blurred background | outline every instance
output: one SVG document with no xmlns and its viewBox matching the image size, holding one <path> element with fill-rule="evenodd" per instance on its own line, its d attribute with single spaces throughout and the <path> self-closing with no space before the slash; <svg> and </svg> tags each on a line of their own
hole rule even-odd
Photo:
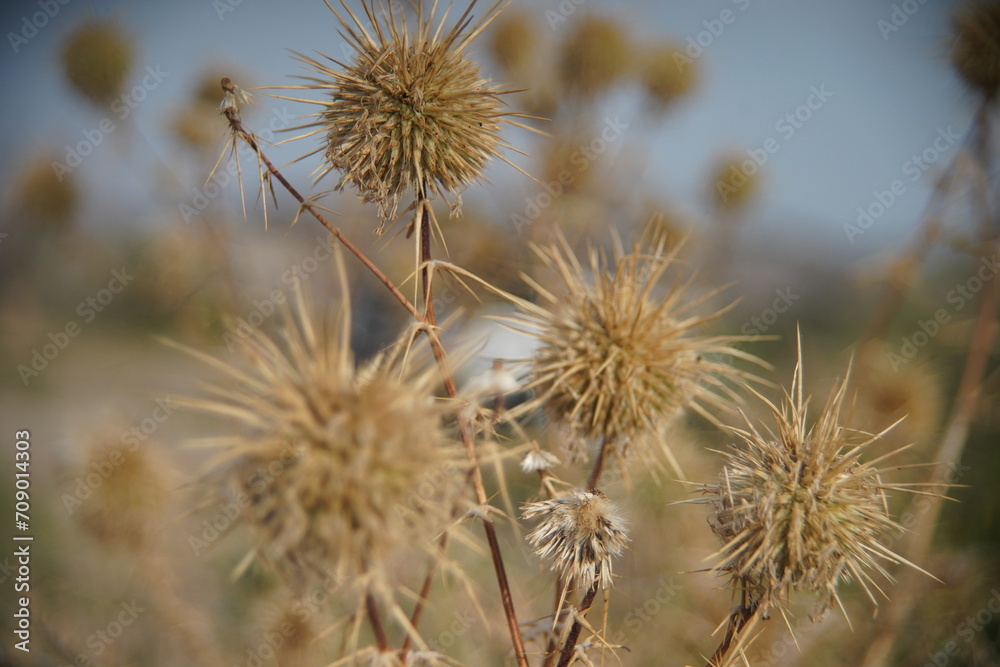
<svg viewBox="0 0 1000 667">
<path fill-rule="evenodd" d="M 464 192 L 461 218 L 440 210 L 450 259 L 518 296 L 532 297 L 519 274 L 542 275 L 528 246 L 564 234 L 575 249 L 612 244 L 612 230 L 629 240 L 651 224 L 686 243 L 680 257 L 699 294 L 729 285 L 712 303 L 738 302 L 711 330 L 750 337 L 741 347 L 775 365 L 772 382 L 790 382 L 795 326 L 801 326 L 808 388 L 822 398 L 854 358 L 854 425 L 875 433 L 908 414 L 878 451 L 915 443 L 898 464 L 941 461 L 939 468 L 901 471 L 904 479 L 960 483 L 934 526 L 923 525 L 934 511 L 893 498 L 899 520 L 934 536 L 918 563 L 940 579 L 902 577 L 876 615 L 859 590 L 847 590 L 853 628 L 837 613 L 815 626 L 803 614 L 792 621 L 798 649 L 778 617 L 747 653 L 751 665 L 1000 665 L 1000 509 L 993 318 L 981 313 L 997 272 L 992 82 L 956 72 L 953 16 L 964 4 L 947 2 L 713 0 L 700 3 L 580 0 L 515 1 L 472 47 L 486 75 L 515 91 L 503 99 L 546 137 L 509 127 L 507 159 L 536 180 L 497 160 L 488 166 L 486 183 Z M 243 148 L 237 169 L 219 107 L 222 75 L 253 92 L 257 104 L 243 109 L 244 122 L 268 144 L 291 138 L 312 106 L 269 96 L 307 73 L 292 52 L 350 58 L 333 14 L 322 2 L 186 1 L 174 2 L 7 1 L 0 10 L 0 83 L 5 91 L 0 139 L 0 453 L 13 471 L 16 430 L 31 430 L 33 653 L 12 650 L 13 547 L 0 550 L 4 629 L 0 660 L 27 665 L 327 664 L 337 656 L 336 594 L 321 591 L 306 610 L 281 596 L 281 587 L 267 571 L 229 577 L 250 544 L 242 529 L 226 525 L 218 541 L 205 535 L 219 509 L 204 510 L 206 454 L 184 443 L 224 427 L 180 409 L 173 397 L 193 394 L 210 375 L 201 363 L 161 343 L 164 337 L 232 361 L 240 327 L 270 329 L 296 278 L 306 280 L 317 302 L 340 298 L 327 234 L 281 191 L 268 192 L 266 225 L 255 158 Z M 668 505 L 691 496 L 666 466 L 658 475 L 618 479 L 612 488 L 632 519 L 634 543 L 607 613 L 625 665 L 695 664 L 716 645 L 710 634 L 733 603 L 718 578 L 697 571 L 716 548 L 702 506 Z M 413 271 L 413 249 L 401 236 L 375 237 L 376 215 L 349 190 L 334 192 L 335 174 L 313 184 L 320 154 L 289 164 L 320 147 L 315 137 L 266 148 L 292 182 L 338 213 L 334 222 L 401 282 Z M 470 381 L 494 358 L 524 358 L 530 345 L 479 316 L 506 312 L 486 294 L 477 302 L 456 285 L 441 287 L 438 312 L 463 316 L 454 335 L 480 351 L 462 373 Z M 464 604 L 434 606 L 424 632 L 462 664 L 505 664 L 506 630 L 485 626 Z M 407 320 L 373 279 L 349 262 L 356 351 L 366 357 L 397 338 Z M 694 417 L 673 433 L 684 477 L 713 481 L 727 437 Z M 548 593 L 513 529 L 504 533 L 525 620 L 547 613 Z M 993 77 L 1000 71 L 1000 24 L 972 21 L 966 27 Z M 469 553 L 485 603 L 495 605 L 495 589 L 484 558 Z M 537 492 L 535 480 L 509 468 L 515 504 Z M 14 514 L 13 474 L 0 481 L 0 509 Z M 959 446 L 942 449 L 945 434 L 965 425 Z M 4 520 L 0 535 L 7 546 L 13 522 Z M 922 548 L 905 536 L 902 551 Z"/>
</svg>

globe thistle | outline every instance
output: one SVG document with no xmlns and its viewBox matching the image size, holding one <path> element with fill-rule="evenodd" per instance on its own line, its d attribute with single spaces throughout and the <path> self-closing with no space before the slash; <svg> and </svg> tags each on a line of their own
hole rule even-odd
<svg viewBox="0 0 1000 667">
<path fill-rule="evenodd" d="M 121 94 L 134 59 L 133 48 L 130 41 L 115 24 L 108 22 L 96 22 L 83 24 L 73 32 L 62 47 L 61 58 L 64 74 L 75 90 L 96 105 L 105 107 Z"/>
<path fill-rule="evenodd" d="M 348 64 L 323 55 L 330 64 L 304 56 L 299 57 L 319 78 L 309 77 L 311 84 L 292 88 L 320 90 L 329 94 L 327 101 L 298 100 L 322 106 L 305 137 L 318 133 L 326 135 L 322 151 L 326 162 L 320 176 L 336 169 L 342 173 L 338 188 L 352 183 L 362 201 L 378 204 L 382 224 L 395 218 L 401 198 L 410 192 L 416 197 L 447 194 L 456 197 L 465 186 L 481 179 L 485 164 L 505 146 L 500 137 L 501 123 L 511 122 L 499 97 L 504 93 L 483 77 L 477 64 L 466 55 L 471 42 L 502 12 L 503 2 L 497 2 L 475 22 L 472 15 L 474 0 L 451 28 L 446 30 L 447 10 L 435 25 L 436 2 L 429 15 L 419 14 L 415 31 L 408 27 L 406 18 L 391 6 L 361 1 L 370 29 L 341 1 L 347 20 L 334 9 L 353 56 Z"/>
<path fill-rule="evenodd" d="M 133 450 L 122 445 L 119 438 L 121 430 L 108 428 L 92 435 L 87 444 L 86 463 L 77 478 L 91 487 L 93 492 L 81 502 L 78 496 L 64 495 L 64 502 L 72 497 L 76 501 L 66 503 L 66 507 L 75 514 L 81 526 L 102 545 L 139 554 L 153 544 L 169 500 L 168 483 L 165 474 L 169 467 L 150 443 Z"/>
<path fill-rule="evenodd" d="M 242 345 L 250 364 L 246 368 L 199 355 L 232 379 L 232 386 L 213 386 L 213 398 L 191 402 L 191 406 L 235 421 L 245 432 L 215 441 L 226 449 L 227 464 L 220 472 L 232 494 L 247 501 L 242 517 L 254 531 L 260 556 L 296 584 L 345 577 L 385 582 L 393 556 L 431 546 L 448 522 L 462 478 L 460 451 L 452 445 L 442 426 L 443 405 L 432 398 L 437 374 L 383 355 L 364 365 L 356 364 L 349 346 L 350 321 L 345 307 L 331 327 L 313 321 L 299 291 L 295 314 L 285 307 L 280 335 L 272 339 L 256 330 Z"/>
<path fill-rule="evenodd" d="M 602 93 L 623 77 L 629 67 L 631 54 L 627 35 L 615 21 L 595 16 L 588 16 L 575 23 L 561 48 L 560 75 L 566 87 L 584 97 L 592 97 Z"/>
<path fill-rule="evenodd" d="M 724 214 L 736 214 L 744 211 L 757 195 L 760 189 L 761 175 L 759 167 L 746 157 L 746 153 L 733 153 L 723 157 L 717 161 L 713 169 L 711 185 L 711 199 L 717 210 Z M 751 165 L 752 169 L 745 168 L 748 161 Z"/>
<path fill-rule="evenodd" d="M 697 329 L 722 313 L 699 316 L 691 312 L 704 298 L 685 304 L 686 283 L 676 281 L 660 294 L 657 289 L 666 271 L 674 265 L 677 249 L 667 252 L 665 236 L 653 233 L 627 253 L 618 245 L 611 258 L 591 248 L 587 266 L 581 263 L 561 235 L 551 246 L 534 248 L 541 261 L 554 272 L 558 288 L 548 289 L 526 278 L 539 296 L 539 304 L 521 303 L 522 313 L 514 318 L 514 326 L 537 339 L 538 345 L 532 358 L 532 379 L 527 388 L 535 390 L 536 397 L 521 409 L 541 407 L 567 432 L 569 453 L 580 454 L 583 441 L 601 439 L 619 453 L 624 453 L 628 443 L 642 444 L 661 434 L 687 407 L 714 421 L 706 406 L 728 409 L 737 397 L 731 385 L 754 377 L 710 356 L 723 354 L 755 361 L 754 357 L 730 346 L 736 337 L 697 335 Z"/>
<path fill-rule="evenodd" d="M 624 522 L 606 496 L 600 491 L 576 490 L 567 495 L 526 505 L 522 510 L 523 519 L 541 518 L 540 525 L 526 537 L 535 554 L 551 561 L 551 570 L 558 573 L 572 588 L 586 590 L 598 582 L 605 590 L 612 585 L 612 559 L 621 555 L 629 541 Z"/>
<path fill-rule="evenodd" d="M 954 15 L 950 53 L 950 62 L 960 77 L 968 86 L 987 100 L 992 101 L 1000 90 L 1000 4 L 994 0 L 965 3 Z"/>
<path fill-rule="evenodd" d="M 860 459 L 870 445 L 882 437 L 842 427 L 840 416 L 846 393 L 847 378 L 834 389 L 814 423 L 807 425 L 808 400 L 803 399 L 801 352 L 790 393 L 786 393 L 780 408 L 769 402 L 777 429 L 756 428 L 748 422 L 747 430 L 734 429 L 743 442 L 727 454 L 728 460 L 716 483 L 703 485 L 704 502 L 714 508 L 708 522 L 723 544 L 715 570 L 729 573 L 735 587 L 755 595 L 763 612 L 773 605 L 782 606 L 792 591 L 808 590 L 820 598 L 812 615 L 817 619 L 834 601 L 843 608 L 836 589 L 843 582 L 857 580 L 874 604 L 878 604 L 873 590 L 884 594 L 872 577 L 873 572 L 889 578 L 883 563 L 902 563 L 916 567 L 883 545 L 882 539 L 903 530 L 888 514 L 886 494 L 890 491 L 922 493 L 907 485 L 884 482 L 878 463 L 900 450 L 864 462 Z"/>
<path fill-rule="evenodd" d="M 534 18 L 525 11 L 507 11 L 496 23 L 490 36 L 489 46 L 492 56 L 508 75 L 518 75 L 532 65 L 534 55 L 539 41 Z"/>
<path fill-rule="evenodd" d="M 661 112 L 692 90 L 696 83 L 696 70 L 683 53 L 683 45 L 668 43 L 664 43 L 656 46 L 650 50 L 644 61 L 640 75 L 641 81 L 648 98 L 654 108 Z"/>
</svg>

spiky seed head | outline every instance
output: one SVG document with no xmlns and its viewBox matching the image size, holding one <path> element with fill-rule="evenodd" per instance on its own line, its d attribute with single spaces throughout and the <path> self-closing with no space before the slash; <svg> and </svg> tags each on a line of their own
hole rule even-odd
<svg viewBox="0 0 1000 667">
<path fill-rule="evenodd" d="M 168 500 L 168 483 L 164 475 L 168 465 L 155 452 L 153 443 L 148 441 L 141 447 L 132 450 L 121 445 L 119 437 L 123 429 L 108 428 L 92 434 L 86 445 L 85 463 L 78 477 L 85 478 L 96 477 L 99 481 L 89 498 L 85 499 L 74 513 L 81 525 L 99 542 L 108 547 L 119 548 L 136 553 L 149 546 L 163 519 L 162 513 Z"/>
<path fill-rule="evenodd" d="M 761 173 L 759 169 L 749 172 L 743 166 L 746 159 L 745 153 L 734 153 L 722 157 L 717 160 L 713 170 L 710 188 L 710 196 L 717 209 L 724 213 L 737 213 L 743 211 L 751 202 L 760 189 Z"/>
<path fill-rule="evenodd" d="M 969 2 L 959 8 L 953 19 L 950 61 L 959 76 L 969 87 L 989 101 L 994 100 L 1000 90 L 1000 4 L 993 0 Z"/>
<path fill-rule="evenodd" d="M 611 256 L 591 248 L 586 266 L 580 262 L 563 236 L 550 246 L 534 248 L 559 285 L 551 290 L 526 277 L 540 298 L 538 304 L 524 304 L 514 326 L 537 339 L 538 345 L 533 357 L 532 379 L 527 388 L 535 390 L 537 397 L 522 407 L 525 411 L 541 406 L 568 434 L 567 445 L 571 454 L 580 454 L 584 441 L 602 439 L 619 454 L 631 443 L 641 451 L 688 407 L 715 421 L 705 406 L 728 409 L 737 397 L 731 385 L 754 377 L 711 355 L 755 359 L 730 345 L 739 338 L 701 335 L 698 329 L 721 313 L 698 316 L 691 311 L 699 302 L 686 303 L 687 283 L 675 282 L 660 289 L 663 276 L 675 263 L 677 247 L 668 252 L 664 236 L 652 233 L 627 253 L 618 244 Z"/>
<path fill-rule="evenodd" d="M 126 79 L 131 69 L 134 56 L 131 42 L 118 26 L 110 22 L 93 22 L 83 24 L 72 33 L 62 47 L 61 58 L 64 74 L 76 91 L 93 103 L 103 107 L 108 105 L 124 91 Z"/>
<path fill-rule="evenodd" d="M 592 15 L 583 18 L 574 24 L 561 47 L 560 74 L 565 87 L 585 97 L 591 97 L 601 93 L 618 81 L 627 72 L 631 57 L 628 38 L 622 28 L 614 20 Z"/>
<path fill-rule="evenodd" d="M 844 581 L 857 580 L 874 604 L 878 604 L 872 590 L 882 593 L 871 573 L 889 576 L 882 564 L 895 561 L 910 564 L 881 543 L 884 538 L 903 530 L 888 514 L 886 493 L 893 490 L 916 493 L 911 487 L 885 482 L 877 463 L 888 455 L 867 461 L 860 460 L 868 447 L 880 437 L 841 426 L 840 414 L 845 399 L 847 378 L 833 390 L 821 412 L 811 425 L 807 424 L 808 400 L 803 400 L 801 354 L 790 390 L 779 407 L 768 402 L 776 423 L 776 430 L 749 424 L 746 430 L 734 429 L 743 441 L 726 455 L 728 459 L 717 481 L 703 486 L 704 500 L 713 510 L 708 522 L 723 543 L 715 569 L 729 574 L 735 589 L 747 589 L 757 595 L 764 611 L 772 605 L 783 606 L 792 591 L 807 590 L 819 597 L 812 616 L 819 617 L 835 600 L 840 605 L 837 588 Z"/>
<path fill-rule="evenodd" d="M 690 59 L 684 54 L 682 45 L 663 43 L 651 49 L 642 64 L 640 75 L 644 89 L 653 106 L 659 111 L 666 109 L 680 98 L 690 93 L 696 83 L 696 71 Z"/>
<path fill-rule="evenodd" d="M 522 510 L 522 518 L 527 519 L 540 518 L 541 522 L 526 538 L 532 546 L 534 553 L 540 557 L 551 561 L 551 570 L 558 573 L 573 588 L 587 590 L 597 581 L 605 590 L 612 585 L 612 560 L 622 554 L 629 541 L 625 524 L 617 510 L 601 491 L 576 490 L 567 495 L 526 505 Z"/>
<path fill-rule="evenodd" d="M 72 173 L 56 174 L 52 167 L 53 160 L 49 158 L 39 158 L 25 168 L 14 189 L 14 200 L 19 212 L 35 232 L 49 230 L 62 231 L 69 224 L 76 210 L 79 200 L 79 191 Z"/>
<path fill-rule="evenodd" d="M 369 28 L 341 1 L 348 19 L 335 12 L 353 53 L 348 64 L 326 57 L 332 66 L 311 58 L 301 58 L 320 78 L 303 88 L 322 90 L 329 95 L 311 128 L 325 134 L 325 173 L 335 169 L 342 173 L 338 188 L 353 183 L 362 201 L 377 203 L 383 224 L 395 218 L 400 200 L 408 194 L 457 195 L 469 184 L 480 179 L 488 159 L 501 156 L 500 128 L 508 115 L 499 99 L 503 92 L 483 77 L 477 64 L 467 54 L 471 42 L 503 9 L 498 2 L 473 24 L 473 1 L 451 29 L 446 29 L 447 10 L 436 24 L 433 14 L 418 16 L 415 32 L 395 9 L 366 0 L 361 1 Z"/>
<path fill-rule="evenodd" d="M 533 62 L 534 53 L 538 43 L 538 37 L 535 22 L 529 14 L 522 10 L 508 10 L 498 19 L 490 35 L 489 48 L 493 57 L 508 76 L 520 73 Z"/>
<path fill-rule="evenodd" d="M 200 355 L 232 379 L 231 386 L 213 387 L 214 399 L 192 401 L 192 406 L 236 421 L 246 432 L 215 441 L 226 449 L 227 464 L 221 471 L 230 491 L 250 499 L 242 517 L 256 533 L 259 553 L 295 584 L 346 576 L 364 584 L 366 572 L 372 582 L 385 581 L 392 559 L 403 552 L 418 554 L 422 545 L 429 549 L 448 522 L 462 474 L 459 453 L 441 426 L 444 407 L 431 394 L 437 380 L 432 365 L 423 371 L 394 357 L 381 357 L 361 366 L 354 361 L 349 342 L 350 324 L 346 306 L 327 327 L 313 319 L 303 296 L 298 291 L 294 313 L 286 306 L 279 335 L 272 339 L 258 331 L 242 345 L 249 365 L 232 365 Z"/>
</svg>

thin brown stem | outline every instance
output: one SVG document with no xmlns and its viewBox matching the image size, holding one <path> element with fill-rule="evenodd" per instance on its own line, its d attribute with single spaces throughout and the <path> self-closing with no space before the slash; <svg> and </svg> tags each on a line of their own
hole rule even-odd
<svg viewBox="0 0 1000 667">
<path fill-rule="evenodd" d="M 436 569 L 436 563 L 432 562 L 428 567 L 428 571 L 420 590 L 418 598 L 410 618 L 410 626 L 415 629 L 419 622 L 426 604 L 433 581 L 433 579 Z M 413 636 L 408 633 L 401 648 L 404 655 L 411 648 Z M 448 533 L 444 533 L 438 543 L 438 548 L 442 551 L 446 550 L 448 539 Z"/>
<path fill-rule="evenodd" d="M 610 438 L 606 435 L 602 441 L 598 455 L 595 461 L 594 466 L 588 478 L 587 487 L 587 491 L 593 491 L 597 488 L 605 463 L 610 448 Z"/>
<path fill-rule="evenodd" d="M 560 658 L 557 667 L 565 667 L 569 665 L 572 659 L 582 628 L 582 624 L 579 619 L 574 621 L 560 654 Z M 595 579 L 577 608 L 577 614 L 582 615 L 591 607 L 599 589 L 600 583 L 600 574 L 601 566 L 599 562 L 595 569 Z"/>
<path fill-rule="evenodd" d="M 447 355 L 437 331 L 429 278 L 430 244 L 430 205 L 425 196 L 421 196 L 418 205 L 418 214 L 421 218 L 422 245 L 421 252 L 423 269 L 421 275 L 424 283 L 425 315 L 421 314 L 390 279 L 357 247 L 352 243 L 294 188 L 264 154 L 254 137 L 242 126 L 237 109 L 230 107 L 223 111 L 232 129 L 251 148 L 275 179 L 318 221 L 371 271 L 415 320 L 425 325 L 433 356 L 441 371 L 445 393 L 453 400 L 458 394 L 453 375 L 449 367 Z M 519 667 L 528 667 L 526 653 L 495 528 L 490 520 L 483 522 L 515 654 Z M 460 434 L 471 468 L 471 479 L 479 505 L 487 505 L 488 499 L 475 452 L 474 440 L 465 420 L 459 418 Z M 421 194 L 426 195 L 426 186 Z"/>
<path fill-rule="evenodd" d="M 356 246 L 323 216 L 315 206 L 307 202 L 305 198 L 294 188 L 266 156 L 260 148 L 255 138 L 243 126 L 237 115 L 237 111 L 231 107 L 226 109 L 224 113 L 233 131 L 251 148 L 273 177 L 299 202 L 302 207 L 328 230 L 338 241 L 361 261 L 390 292 L 411 315 L 419 321 L 423 320 L 416 308 L 387 276 Z"/>
<path fill-rule="evenodd" d="M 997 317 L 1000 306 L 1000 280 L 994 279 L 985 282 L 968 346 L 968 352 L 951 411 L 934 458 L 935 461 L 948 467 L 943 484 L 955 481 L 950 475 L 955 471 L 966 446 L 977 404 L 983 392 L 983 382 L 990 354 L 998 329 Z M 891 601 L 880 630 L 869 645 L 862 662 L 863 667 L 880 667 L 888 662 L 900 633 L 921 596 L 917 595 L 919 573 L 909 567 L 899 578 L 897 589 L 912 593 Z M 911 562 L 918 563 L 927 560 L 942 507 L 942 498 L 931 497 L 925 511 L 918 514 L 916 523 L 908 528 L 909 544 L 899 551 Z M 997 239 L 997 219 L 991 208 L 990 192 L 985 184 L 980 184 L 979 225 L 983 251 L 987 253 L 1000 250 L 1000 243 Z M 974 149 L 985 173 L 991 165 L 989 105 L 984 101 L 977 113 L 976 119 Z"/>
<path fill-rule="evenodd" d="M 420 245 L 425 315 L 424 320 L 428 325 L 428 334 L 432 347 L 432 351 L 444 377 L 445 391 L 449 398 L 457 398 L 457 388 L 447 362 L 447 357 L 437 331 L 430 279 L 431 245 L 431 215 L 430 204 L 426 197 L 426 184 L 422 184 L 418 205 Z M 482 522 L 485 531 L 501 596 L 501 600 L 519 667 L 529 667 L 502 555 L 494 524 L 485 518 Z M 470 466 L 470 474 L 478 505 L 484 506 L 489 502 L 475 450 L 474 438 L 465 419 L 459 416 L 459 430 Z"/>
<path fill-rule="evenodd" d="M 733 645 L 733 641 L 739 637 L 741 632 L 754 617 L 759 609 L 759 604 L 754 602 L 747 606 L 745 598 L 739 608 L 733 612 L 724 638 L 704 667 L 721 667 Z M 744 599 L 746 594 L 744 590 Z"/>
<path fill-rule="evenodd" d="M 389 650 L 389 645 L 387 637 L 377 605 L 371 593 L 370 592 L 365 595 L 366 612 L 375 637 L 378 648 L 381 652 L 385 652 Z"/>
</svg>

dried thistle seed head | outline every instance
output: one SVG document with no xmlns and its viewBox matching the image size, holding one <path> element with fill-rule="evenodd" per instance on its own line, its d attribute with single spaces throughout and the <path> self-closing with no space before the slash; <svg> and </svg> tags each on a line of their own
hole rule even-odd
<svg viewBox="0 0 1000 667">
<path fill-rule="evenodd" d="M 527 538 L 535 554 L 551 561 L 551 570 L 556 572 L 574 588 L 586 590 L 598 581 L 604 590 L 612 585 L 612 559 L 621 555 L 629 540 L 623 519 L 601 491 L 576 490 L 568 495 L 523 506 L 522 513 L 524 519 L 541 518 L 541 523 Z"/>
<path fill-rule="evenodd" d="M 509 10 L 502 15 L 496 23 L 490 35 L 489 48 L 493 57 L 508 76 L 521 74 L 533 61 L 534 53 L 538 44 L 538 36 L 534 18 L 523 10 Z"/>
<path fill-rule="evenodd" d="M 393 557 L 428 547 L 446 526 L 461 479 L 460 455 L 442 429 L 443 406 L 432 398 L 436 377 L 432 366 L 422 371 L 395 358 L 381 357 L 359 368 L 349 346 L 350 321 L 346 306 L 328 327 L 313 320 L 303 297 L 298 292 L 294 315 L 286 306 L 279 335 L 273 340 L 258 331 L 242 345 L 250 366 L 244 368 L 203 357 L 234 380 L 231 387 L 214 387 L 214 398 L 192 402 L 192 406 L 234 420 L 245 428 L 247 433 L 217 440 L 231 462 L 222 472 L 231 491 L 249 499 L 242 518 L 255 531 L 260 555 L 297 584 L 335 576 L 385 581 Z"/>
<path fill-rule="evenodd" d="M 79 191 L 72 173 L 56 174 L 52 167 L 53 159 L 39 158 L 24 169 L 14 189 L 14 201 L 19 213 L 35 232 L 44 230 L 63 231 L 69 224 L 76 210 L 79 200 Z"/>
<path fill-rule="evenodd" d="M 716 162 L 711 179 L 710 190 L 712 202 L 721 213 L 739 213 L 745 209 L 760 189 L 761 173 L 759 168 L 750 161 L 753 166 L 752 172 L 744 167 L 747 160 L 746 155 L 741 152 L 723 157 Z"/>
<path fill-rule="evenodd" d="M 730 574 L 734 588 L 755 591 L 763 608 L 784 603 L 791 591 L 807 589 L 819 597 L 813 617 L 820 615 L 835 601 L 840 605 L 837 588 L 842 581 L 857 580 L 875 605 L 873 590 L 883 593 L 872 577 L 872 571 L 888 577 L 883 562 L 909 563 L 881 543 L 885 537 L 903 530 L 888 514 L 886 493 L 891 490 L 916 493 L 906 485 L 886 483 L 876 465 L 885 456 L 863 463 L 861 454 L 881 436 L 851 430 L 839 424 L 847 380 L 834 389 L 815 422 L 807 426 L 808 400 L 803 400 L 801 354 L 790 392 L 786 393 L 780 408 L 769 403 L 777 425 L 776 431 L 747 424 L 747 430 L 736 430 L 743 442 L 727 454 L 728 460 L 716 483 L 703 485 L 704 502 L 713 506 L 709 524 L 723 543 L 715 569 Z"/>
<path fill-rule="evenodd" d="M 450 30 L 446 26 L 448 11 L 435 23 L 434 13 L 418 16 L 415 31 L 408 27 L 406 18 L 390 6 L 361 1 L 370 29 L 341 1 L 349 20 L 335 12 L 353 54 L 348 65 L 326 56 L 332 66 L 311 58 L 300 58 L 321 77 L 300 88 L 326 91 L 330 98 L 322 102 L 307 101 L 323 106 L 306 137 L 321 131 L 326 137 L 324 175 L 333 169 L 343 172 L 338 187 L 353 183 L 362 201 L 377 203 L 383 224 L 395 218 L 401 198 L 407 196 L 452 195 L 456 197 L 465 186 L 480 179 L 488 159 L 500 156 L 500 127 L 507 117 L 499 97 L 504 93 L 485 79 L 467 53 L 471 42 L 502 10 L 499 2 L 473 23 L 474 0 Z"/>
<path fill-rule="evenodd" d="M 628 70 L 631 55 L 627 36 L 620 26 L 612 20 L 595 16 L 588 16 L 575 23 L 563 44 L 560 62 L 560 75 L 566 88 L 588 98 L 601 93 L 619 80 Z"/>
<path fill-rule="evenodd" d="M 661 112 L 692 90 L 696 83 L 696 72 L 692 61 L 684 54 L 682 45 L 664 43 L 650 50 L 643 63 L 640 75 L 643 86 L 654 108 Z"/>
<path fill-rule="evenodd" d="M 65 76 L 77 92 L 99 106 L 106 106 L 122 93 L 133 59 L 133 48 L 130 41 L 115 24 L 108 22 L 83 24 L 73 32 L 62 47 L 61 59 Z"/>
<path fill-rule="evenodd" d="M 570 453 L 580 453 L 578 445 L 584 440 L 602 439 L 621 454 L 629 443 L 642 448 L 689 407 L 714 421 L 706 406 L 728 409 L 736 396 L 730 385 L 754 377 L 721 361 L 710 359 L 710 355 L 729 355 L 750 360 L 755 358 L 729 346 L 736 338 L 699 336 L 697 330 L 721 313 L 699 316 L 692 313 L 692 304 L 684 302 L 687 284 L 677 281 L 658 294 L 661 279 L 674 262 L 677 250 L 667 251 L 665 236 L 653 233 L 627 253 L 619 246 L 611 258 L 591 248 L 587 265 L 581 264 L 562 236 L 553 245 L 534 249 L 544 264 L 553 271 L 559 287 L 548 289 L 527 278 L 539 297 L 539 304 L 524 304 L 522 314 L 514 319 L 518 328 L 537 339 L 530 385 L 537 396 L 521 409 L 543 407 L 554 420 L 569 431 Z"/>
<path fill-rule="evenodd" d="M 134 553 L 148 547 L 161 522 L 168 495 L 168 481 L 163 477 L 168 465 L 153 450 L 154 445 L 148 442 L 133 450 L 122 445 L 119 439 L 123 429 L 109 429 L 93 435 L 87 444 L 86 463 L 77 478 L 92 488 L 91 495 L 72 508 L 80 524 L 98 541 L 106 546 L 126 549 Z"/>
<path fill-rule="evenodd" d="M 1000 91 L 1000 4 L 994 0 L 967 2 L 953 17 L 952 38 L 950 53 L 950 61 L 959 76 L 968 86 L 987 100 L 992 101 Z"/>
</svg>

